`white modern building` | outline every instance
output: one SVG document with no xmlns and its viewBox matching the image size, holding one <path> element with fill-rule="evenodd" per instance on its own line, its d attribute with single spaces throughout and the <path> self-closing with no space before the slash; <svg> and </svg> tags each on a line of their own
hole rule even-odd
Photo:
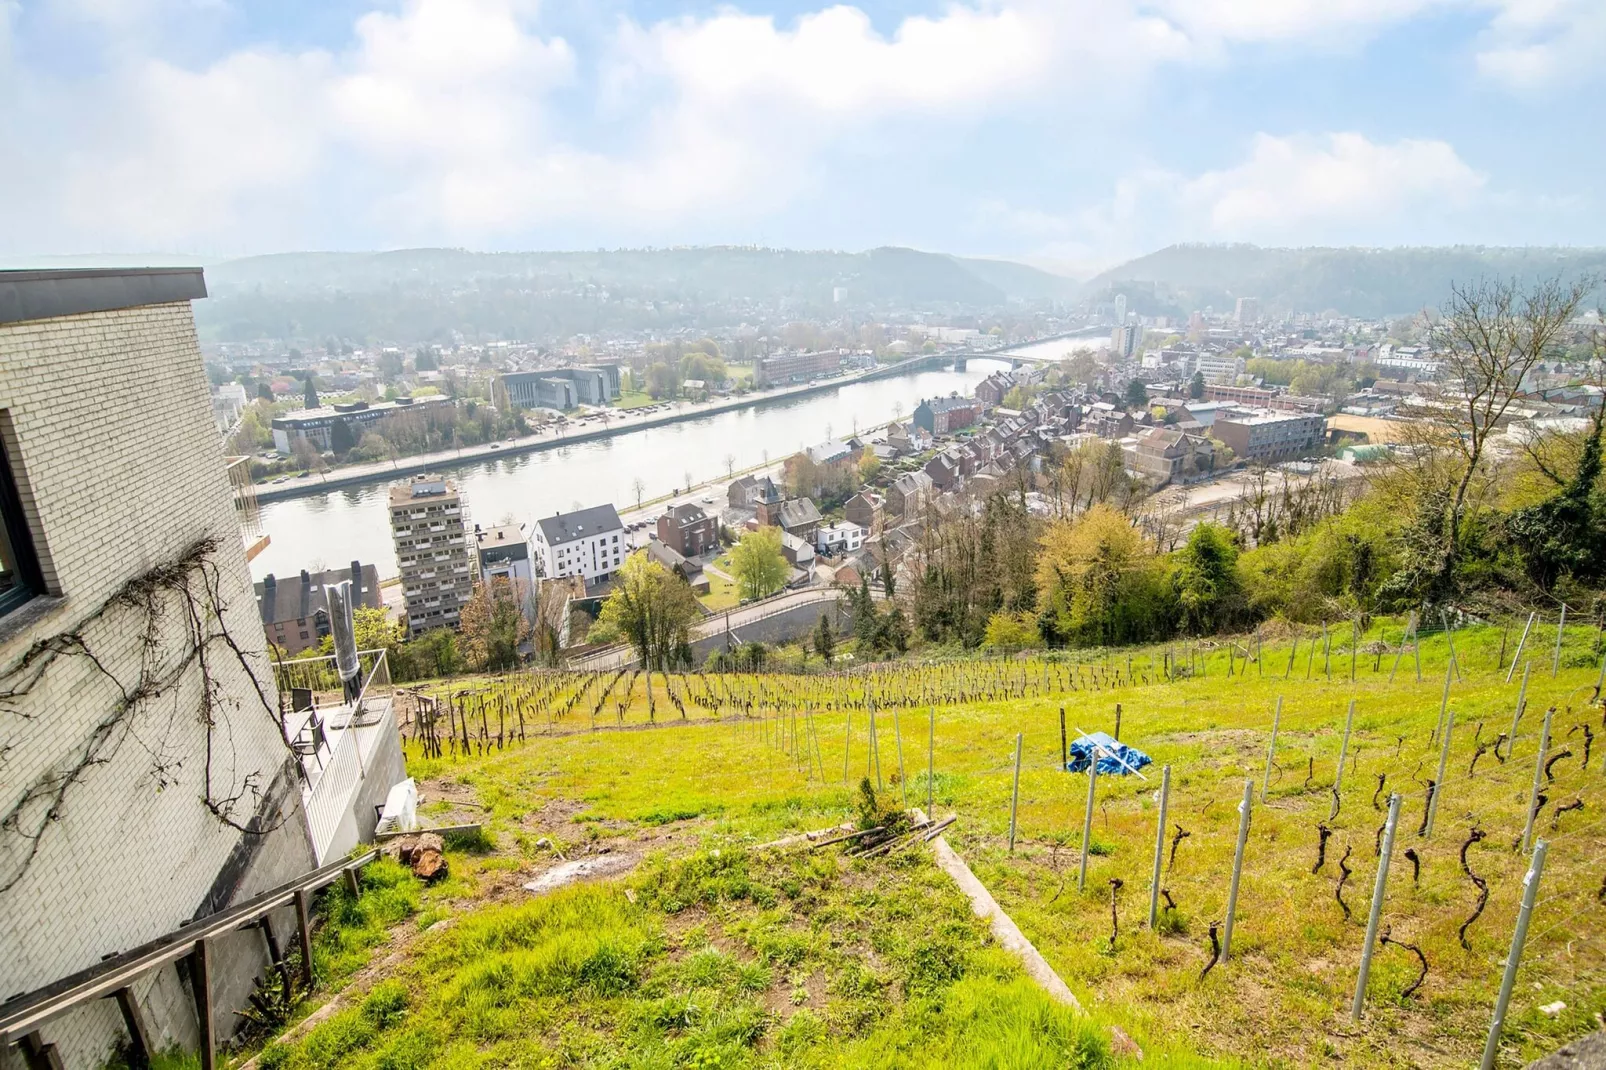
<svg viewBox="0 0 1606 1070">
<path fill-rule="evenodd" d="M 515 523 L 482 530 L 477 525 L 474 534 L 480 575 L 483 581 L 489 582 L 495 579 L 504 579 L 533 590 L 534 570 L 529 543 L 521 526 Z"/>
<path fill-rule="evenodd" d="M 865 532 L 859 524 L 848 521 L 843 521 L 832 525 L 818 527 L 815 533 L 815 548 L 821 555 L 834 557 L 844 553 L 854 552 L 862 548 Z"/>
<path fill-rule="evenodd" d="M 623 525 L 612 503 L 568 513 L 560 513 L 539 521 L 534 534 L 534 546 L 542 575 L 549 578 L 576 576 L 581 578 L 588 587 L 611 578 L 621 565 L 630 548 L 626 539 Z"/>
</svg>

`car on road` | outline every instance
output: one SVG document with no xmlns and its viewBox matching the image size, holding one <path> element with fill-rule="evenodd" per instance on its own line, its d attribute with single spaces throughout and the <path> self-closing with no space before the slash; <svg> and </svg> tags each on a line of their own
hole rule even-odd
<svg viewBox="0 0 1606 1070">
<path fill-rule="evenodd" d="M 715 498 L 711 496 L 705 496 L 701 498 L 701 502 L 705 504 L 714 504 Z"/>
</svg>

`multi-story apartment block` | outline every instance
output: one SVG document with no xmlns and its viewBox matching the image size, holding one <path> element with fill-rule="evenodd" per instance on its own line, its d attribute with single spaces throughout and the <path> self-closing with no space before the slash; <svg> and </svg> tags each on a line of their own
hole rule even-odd
<svg viewBox="0 0 1606 1070">
<path fill-rule="evenodd" d="M 1320 444 L 1325 434 L 1326 422 L 1321 415 L 1275 412 L 1260 410 L 1229 410 L 1218 414 L 1211 428 L 1212 435 L 1232 449 L 1237 458 L 1254 461 L 1278 461 L 1296 458 L 1314 451 Z"/>
<path fill-rule="evenodd" d="M 439 476 L 425 475 L 392 486 L 388 495 L 391 525 L 401 576 L 410 632 L 414 638 L 433 628 L 457 628 L 462 607 L 469 601 L 476 575 L 466 529 L 465 505 L 455 485 Z"/>
<path fill-rule="evenodd" d="M 552 578 L 574 576 L 581 578 L 588 587 L 607 580 L 618 570 L 629 550 L 622 523 L 612 503 L 565 514 L 561 513 L 538 521 L 534 537 L 534 546 L 545 577 Z"/>
<path fill-rule="evenodd" d="M 206 968 L 186 968 L 194 959 L 161 958 L 98 999 L 68 1000 L 89 975 L 119 966 L 128 952 L 303 875 L 316 865 L 304 811 L 300 767 L 281 733 L 274 686 L 190 305 L 207 294 L 200 269 L 0 271 L 0 666 L 8 707 L 0 725 L 0 997 L 0 1069 L 52 1066 L 81 1070 L 107 1065 L 116 1047 L 128 1047 L 130 1060 L 232 1034 L 268 956 L 261 929 L 223 931 L 206 939 Z M 268 917 L 274 932 L 293 944 L 294 909 L 282 908 Z"/>
<path fill-rule="evenodd" d="M 781 353 L 760 358 L 755 362 L 755 379 L 760 386 L 836 374 L 841 368 L 842 354 L 837 350 L 825 350 L 816 352 Z"/>
</svg>

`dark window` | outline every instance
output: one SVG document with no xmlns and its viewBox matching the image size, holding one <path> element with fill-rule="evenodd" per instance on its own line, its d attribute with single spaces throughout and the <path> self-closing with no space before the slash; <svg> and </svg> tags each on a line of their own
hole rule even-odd
<svg viewBox="0 0 1606 1070">
<path fill-rule="evenodd" d="M 29 523 L 21 502 L 16 475 L 4 441 L 0 438 L 0 510 L 3 514 L 3 522 L 0 526 L 0 614 L 9 613 L 46 590 Z"/>
</svg>

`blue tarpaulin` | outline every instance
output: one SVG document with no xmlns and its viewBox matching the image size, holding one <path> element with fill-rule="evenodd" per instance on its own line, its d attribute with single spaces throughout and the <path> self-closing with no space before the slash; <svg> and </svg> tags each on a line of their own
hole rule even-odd
<svg viewBox="0 0 1606 1070">
<path fill-rule="evenodd" d="M 1152 759 L 1142 752 L 1118 741 L 1106 733 L 1097 732 L 1081 736 L 1069 745 L 1069 759 L 1065 768 L 1070 772 L 1087 772 L 1094 750 L 1098 752 L 1098 771 L 1100 775 L 1128 774 L 1152 763 Z"/>
</svg>

